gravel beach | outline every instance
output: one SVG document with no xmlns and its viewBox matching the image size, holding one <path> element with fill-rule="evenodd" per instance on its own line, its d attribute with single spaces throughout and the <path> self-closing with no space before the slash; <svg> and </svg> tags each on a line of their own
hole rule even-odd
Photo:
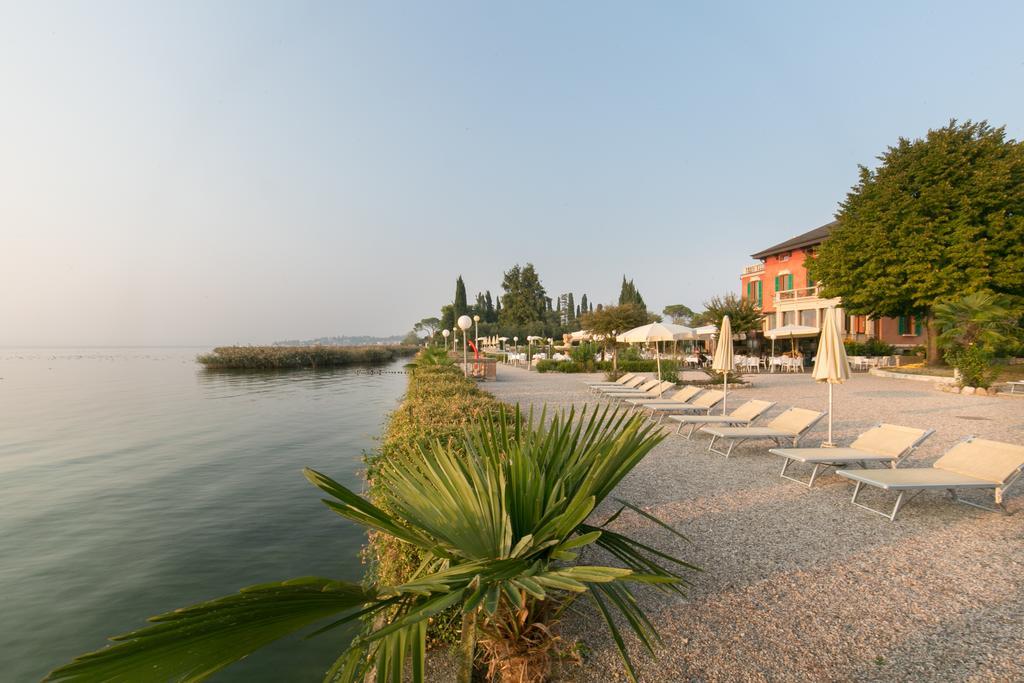
<svg viewBox="0 0 1024 683">
<path fill-rule="evenodd" d="M 945 493 L 925 492 L 904 508 L 894 523 L 851 505 L 852 484 L 829 472 L 811 490 L 779 477 L 782 459 L 768 453 L 769 441 L 748 442 L 736 448 L 729 459 L 707 451 L 708 437 L 696 434 L 692 442 L 672 434 L 619 486 L 616 496 L 644 507 L 688 536 L 690 545 L 636 515 L 623 515 L 614 526 L 702 567 L 685 600 L 669 599 L 657 592 L 643 592 L 642 599 L 664 641 L 655 660 L 639 647 L 633 649 L 642 681 L 856 680 L 861 681 L 1024 681 L 1024 513 L 1024 481 L 1010 489 L 1006 501 L 1010 517 L 954 503 Z M 936 430 L 934 435 L 901 467 L 927 466 L 958 440 L 969 434 L 1014 443 L 1024 443 L 1024 401 L 1019 398 L 961 396 L 936 391 L 930 383 L 857 375 L 835 389 L 835 441 L 843 446 L 878 421 Z M 604 380 L 602 375 L 539 374 L 501 366 L 498 380 L 482 386 L 504 402 L 562 407 L 596 402 L 583 383 Z M 730 408 L 751 397 L 778 401 L 767 420 L 789 406 L 826 410 L 828 390 L 808 375 L 747 375 L 750 384 L 730 391 Z M 589 650 L 584 666 L 568 671 L 569 681 L 625 680 L 615 648 L 598 617 L 580 602 L 584 615 L 567 619 L 562 635 L 581 640 Z M 884 507 L 894 499 L 874 489 L 864 495 L 867 502 Z M 815 447 L 825 438 L 824 420 L 801 443 Z M 967 496 L 991 504 L 990 491 Z M 609 503 L 594 516 L 602 520 L 613 508 Z"/>
</svg>

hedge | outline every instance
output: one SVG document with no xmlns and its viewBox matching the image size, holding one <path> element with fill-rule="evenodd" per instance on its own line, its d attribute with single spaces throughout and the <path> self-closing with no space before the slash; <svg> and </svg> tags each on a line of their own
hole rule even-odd
<svg viewBox="0 0 1024 683">
<path fill-rule="evenodd" d="M 493 396 L 479 389 L 475 382 L 464 377 L 463 372 L 449 362 L 410 367 L 407 391 L 400 406 L 389 416 L 378 451 L 366 457 L 369 499 L 375 504 L 383 507 L 375 471 L 383 461 L 399 461 L 415 451 L 419 444 L 425 441 L 459 442 L 456 438 L 483 413 L 495 410 L 500 404 Z M 370 562 L 370 578 L 381 585 L 396 585 L 407 581 L 420 564 L 421 558 L 415 549 L 389 535 L 371 532 L 365 558 Z M 429 635 L 433 641 L 453 642 L 458 633 L 459 623 L 457 617 L 440 615 L 433 620 Z"/>
</svg>

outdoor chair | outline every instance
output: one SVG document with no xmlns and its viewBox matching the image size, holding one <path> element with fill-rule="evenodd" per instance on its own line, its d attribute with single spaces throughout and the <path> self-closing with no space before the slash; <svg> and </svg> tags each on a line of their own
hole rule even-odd
<svg viewBox="0 0 1024 683">
<path fill-rule="evenodd" d="M 668 419 L 679 423 L 676 433 L 680 434 L 684 425 L 689 425 L 690 429 L 684 437 L 690 439 L 698 426 L 713 424 L 749 426 L 756 420 L 775 405 L 775 402 L 760 400 L 748 400 L 727 415 L 669 415 Z"/>
<path fill-rule="evenodd" d="M 735 446 L 750 439 L 772 439 L 780 447 L 785 440 L 791 441 L 793 447 L 798 446 L 800 439 L 821 419 L 828 413 L 824 411 L 816 411 L 794 407 L 788 409 L 763 426 L 731 427 L 705 426 L 701 430 L 713 435 L 708 450 L 728 457 Z M 713 447 L 718 439 L 728 441 L 729 445 L 726 451 L 717 450 Z"/>
<path fill-rule="evenodd" d="M 1024 446 L 970 437 L 951 448 L 929 468 L 839 470 L 837 474 L 856 483 L 852 503 L 894 521 L 900 509 L 924 491 L 946 489 L 955 501 L 985 510 L 1007 512 L 1003 501 L 1006 491 L 1020 476 L 1024 468 Z M 857 501 L 864 485 L 899 492 L 892 511 L 888 514 Z M 956 494 L 957 489 L 980 489 L 994 489 L 995 508 L 963 499 Z M 909 491 L 915 492 L 908 498 L 904 498 Z"/>
<path fill-rule="evenodd" d="M 935 431 L 880 423 L 863 433 L 848 447 L 790 448 L 772 448 L 769 452 L 785 458 L 780 477 L 811 487 L 821 471 L 834 467 L 838 468 L 858 463 L 861 468 L 867 468 L 867 463 L 885 464 L 895 468 Z M 795 461 L 814 466 L 808 482 L 786 474 L 788 469 Z"/>
</svg>

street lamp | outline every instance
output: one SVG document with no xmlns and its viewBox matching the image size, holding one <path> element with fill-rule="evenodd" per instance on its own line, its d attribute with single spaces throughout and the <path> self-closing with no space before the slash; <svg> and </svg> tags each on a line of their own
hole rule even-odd
<svg viewBox="0 0 1024 683">
<path fill-rule="evenodd" d="M 476 313 L 473 317 L 474 324 L 475 338 L 475 342 L 479 348 L 480 343 L 479 332 L 479 328 L 478 324 L 480 320 L 480 316 Z"/>
<path fill-rule="evenodd" d="M 467 340 L 466 333 L 473 324 L 472 320 L 467 314 L 459 317 L 457 324 L 459 328 L 463 331 L 464 368 L 464 373 L 468 375 L 468 363 Z"/>
<path fill-rule="evenodd" d="M 448 349 L 448 338 L 451 334 L 449 330 L 445 329 L 441 331 L 444 338 L 445 347 L 446 353 Z"/>
</svg>

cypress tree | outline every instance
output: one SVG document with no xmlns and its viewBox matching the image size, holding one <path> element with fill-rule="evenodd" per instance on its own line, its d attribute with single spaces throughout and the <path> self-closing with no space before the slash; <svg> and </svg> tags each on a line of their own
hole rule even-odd
<svg viewBox="0 0 1024 683">
<path fill-rule="evenodd" d="M 467 298 L 465 285 L 462 276 L 458 276 L 456 284 L 455 297 L 453 304 L 453 312 L 456 320 L 461 316 L 466 314 L 468 310 Z"/>
</svg>

